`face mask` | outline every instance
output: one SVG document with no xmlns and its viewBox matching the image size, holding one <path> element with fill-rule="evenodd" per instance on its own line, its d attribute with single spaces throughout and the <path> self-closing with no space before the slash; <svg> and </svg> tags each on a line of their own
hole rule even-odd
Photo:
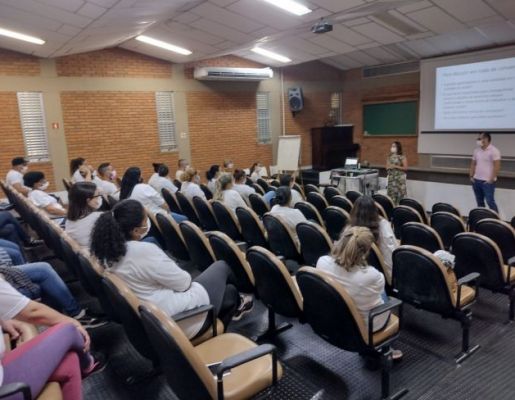
<svg viewBox="0 0 515 400">
<path fill-rule="evenodd" d="M 117 174 L 116 170 L 114 170 L 110 173 L 109 178 L 111 180 L 115 180 L 117 176 Z"/>
<path fill-rule="evenodd" d="M 96 201 L 93 203 L 89 203 L 90 207 L 91 207 L 95 210 L 98 210 L 102 205 L 103 204 L 103 200 L 102 196 L 100 196 L 95 198 Z"/>
<path fill-rule="evenodd" d="M 395 146 L 392 146 L 390 150 L 392 154 L 393 153 L 397 153 L 397 150 Z"/>
<path fill-rule="evenodd" d="M 477 141 L 476 139 L 476 145 L 479 147 L 483 146 L 482 145 L 482 140 L 478 139 Z"/>
<path fill-rule="evenodd" d="M 28 170 L 28 166 L 24 166 L 22 167 L 20 172 L 23 174 L 25 174 Z"/>
<path fill-rule="evenodd" d="M 227 166 L 228 169 L 232 169 L 233 167 L 233 163 L 229 163 Z"/>
<path fill-rule="evenodd" d="M 146 223 L 147 227 L 145 231 L 141 236 L 141 238 L 143 238 L 147 236 L 149 232 L 151 227 L 151 223 L 148 217 L 147 216 Z"/>
<path fill-rule="evenodd" d="M 49 186 L 49 182 L 45 182 L 42 186 L 40 186 L 39 190 L 45 191 L 47 190 Z"/>
</svg>

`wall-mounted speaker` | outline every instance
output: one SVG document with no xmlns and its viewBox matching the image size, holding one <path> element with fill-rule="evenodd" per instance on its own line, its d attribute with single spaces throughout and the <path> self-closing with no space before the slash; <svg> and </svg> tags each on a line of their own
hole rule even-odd
<svg viewBox="0 0 515 400">
<path fill-rule="evenodd" d="M 294 87 L 296 88 L 289 88 L 288 91 L 288 101 L 290 109 L 293 112 L 298 112 L 302 110 L 303 108 L 303 97 L 302 88 L 298 87 Z"/>
</svg>

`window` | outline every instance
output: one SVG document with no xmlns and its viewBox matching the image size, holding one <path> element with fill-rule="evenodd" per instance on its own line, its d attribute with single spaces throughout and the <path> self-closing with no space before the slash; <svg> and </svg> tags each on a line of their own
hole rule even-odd
<svg viewBox="0 0 515 400">
<path fill-rule="evenodd" d="M 331 103 L 330 118 L 331 122 L 335 125 L 338 125 L 342 123 L 341 112 L 342 103 L 341 98 L 341 93 L 337 92 L 331 94 Z"/>
<path fill-rule="evenodd" d="M 156 107 L 160 148 L 161 152 L 169 152 L 177 149 L 176 132 L 175 110 L 174 101 L 174 92 L 156 92 Z"/>
<path fill-rule="evenodd" d="M 26 156 L 30 161 L 45 161 L 49 159 L 49 154 L 48 137 L 44 113 L 43 98 L 41 92 L 18 92 L 17 95 L 21 124 L 25 146 Z"/>
<path fill-rule="evenodd" d="M 258 143 L 271 143 L 270 115 L 270 92 L 257 92 L 256 97 L 257 124 L 257 137 Z"/>
</svg>

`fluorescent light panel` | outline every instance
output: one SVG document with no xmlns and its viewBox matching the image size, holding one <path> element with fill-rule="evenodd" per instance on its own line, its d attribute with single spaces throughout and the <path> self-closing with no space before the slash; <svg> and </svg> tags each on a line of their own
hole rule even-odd
<svg viewBox="0 0 515 400">
<path fill-rule="evenodd" d="M 284 56 L 265 49 L 259 47 L 255 47 L 250 50 L 252 51 L 263 56 L 285 63 L 288 63 L 292 61 L 292 60 Z"/>
<path fill-rule="evenodd" d="M 13 31 L 1 28 L 0 29 L 0 35 L 3 36 L 11 38 L 28 42 L 40 45 L 44 45 L 45 41 L 39 38 L 27 35 Z"/>
<path fill-rule="evenodd" d="M 144 35 L 140 35 L 136 37 L 136 40 L 158 47 L 183 55 L 191 55 L 192 53 L 191 51 L 160 40 L 152 38 L 148 36 Z"/>
<path fill-rule="evenodd" d="M 268 3 L 287 11 L 296 15 L 301 16 L 312 12 L 312 10 L 297 2 L 292 0 L 263 0 Z"/>
</svg>

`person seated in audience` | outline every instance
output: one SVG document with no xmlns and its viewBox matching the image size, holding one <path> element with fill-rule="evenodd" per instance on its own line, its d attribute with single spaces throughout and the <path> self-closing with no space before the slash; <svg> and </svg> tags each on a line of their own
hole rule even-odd
<svg viewBox="0 0 515 400">
<path fill-rule="evenodd" d="M 120 193 L 120 200 L 122 200 L 130 198 L 138 201 L 152 213 L 154 214 L 161 213 L 169 213 L 177 223 L 179 223 L 187 219 L 184 215 L 176 213 L 170 211 L 168 206 L 162 196 L 153 188 L 149 185 L 144 183 L 141 175 L 141 171 L 139 167 L 129 167 L 123 176 Z"/>
<path fill-rule="evenodd" d="M 39 208 L 43 209 L 50 217 L 61 217 L 65 216 L 67 212 L 66 210 L 57 198 L 45 192 L 49 188 L 49 183 L 45 178 L 44 173 L 39 171 L 29 171 L 24 176 L 24 185 L 31 189 L 28 196 L 31 201 Z"/>
<path fill-rule="evenodd" d="M 23 185 L 23 178 L 24 174 L 28 171 L 28 161 L 23 157 L 17 157 L 12 159 L 11 163 L 12 167 L 8 172 L 6 176 L 6 183 L 11 186 L 19 192 L 26 196 L 29 194 L 30 189 Z"/>
<path fill-rule="evenodd" d="M 159 163 L 152 163 L 152 165 L 154 172 L 149 179 L 147 183 L 151 186 L 154 187 L 154 183 L 156 179 L 157 179 L 159 175 L 158 173 L 159 167 L 163 164 Z"/>
<path fill-rule="evenodd" d="M 222 172 L 227 173 L 232 173 L 234 168 L 234 164 L 232 160 L 230 159 L 224 159 L 223 163 Z"/>
<path fill-rule="evenodd" d="M 91 181 L 93 178 L 93 174 L 94 170 L 87 162 L 84 158 L 78 157 L 70 161 L 70 168 L 71 180 L 73 183 L 85 181 Z"/>
<path fill-rule="evenodd" d="M 85 309 L 81 307 L 64 282 L 50 264 L 43 262 L 27 263 L 19 247 L 4 248 L 0 244 L 0 274 L 17 290 L 25 296 L 33 300 L 41 299 L 45 304 L 50 305 L 74 319 L 78 320 L 87 328 L 95 328 L 106 324 L 106 322 L 97 319 L 89 315 Z"/>
<path fill-rule="evenodd" d="M 217 182 L 217 189 L 215 192 L 213 199 L 218 200 L 224 203 L 231 211 L 235 213 L 237 207 L 243 207 L 247 206 L 241 195 L 233 189 L 234 183 L 233 176 L 230 174 L 222 174 L 219 178 Z"/>
<path fill-rule="evenodd" d="M 367 263 L 367 258 L 374 239 L 372 232 L 366 227 L 355 226 L 349 228 L 343 232 L 340 238 L 334 245 L 330 255 L 320 257 L 316 265 L 317 269 L 327 273 L 337 280 L 352 298 L 357 309 L 361 315 L 368 331 L 368 319 L 370 310 L 385 303 L 388 299 L 385 290 L 385 279 L 382 273 Z M 389 321 L 390 312 L 385 312 L 374 319 L 373 332 L 377 332 L 385 328 Z M 393 359 L 400 359 L 403 353 L 399 350 L 393 350 Z"/>
<path fill-rule="evenodd" d="M 205 195 L 199 185 L 200 183 L 200 177 L 196 169 L 189 166 L 181 176 L 181 180 L 182 182 L 180 192 L 191 201 L 195 195 L 205 200 L 207 200 Z"/>
<path fill-rule="evenodd" d="M 153 180 L 152 177 L 149 181 L 149 185 L 151 186 L 160 194 L 162 193 L 162 189 L 167 189 L 169 192 L 174 193 L 178 190 L 169 177 L 169 167 L 165 164 L 160 164 L 158 168 L 157 175 Z"/>
<path fill-rule="evenodd" d="M 250 194 L 256 193 L 255 189 L 245 183 L 247 178 L 245 172 L 239 168 L 234 171 L 234 179 L 235 183 L 233 189 L 237 192 L 247 201 L 248 201 Z"/>
<path fill-rule="evenodd" d="M 207 184 L 208 189 L 214 194 L 216 192 L 217 184 L 217 180 L 219 177 L 221 172 L 220 171 L 220 166 L 218 165 L 211 165 L 210 169 L 206 172 Z"/>
<path fill-rule="evenodd" d="M 35 240 L 30 237 L 23 228 L 17 219 L 8 211 L 0 211 L 0 242 L 10 242 L 29 247 L 37 246 L 43 243 L 41 240 Z"/>
<path fill-rule="evenodd" d="M 255 183 L 257 182 L 257 180 L 261 178 L 261 173 L 260 175 L 261 167 L 262 169 L 261 163 L 257 162 L 252 165 L 249 172 L 250 179 Z"/>
<path fill-rule="evenodd" d="M 33 398 L 37 397 L 48 382 L 56 382 L 60 384 L 63 400 L 82 400 L 82 390 L 81 379 L 101 370 L 107 365 L 102 360 L 96 360 L 89 351 L 90 347 L 90 338 L 88 334 L 78 321 L 62 314 L 43 304 L 33 301 L 16 291 L 8 282 L 0 278 L 0 335 L 3 339 L 3 333 L 8 334 L 11 340 L 16 340 L 21 338 L 24 332 L 24 328 L 21 322 L 49 327 L 44 332 L 29 340 L 19 345 L 14 349 L 6 353 L 3 340 L 0 341 L 0 374 L 0 385 L 22 382 L 29 386 Z"/>
<path fill-rule="evenodd" d="M 178 169 L 176 172 L 175 179 L 182 182 L 182 175 L 186 170 L 189 165 L 188 161 L 184 159 L 179 159 L 178 162 Z"/>
<path fill-rule="evenodd" d="M 91 253 L 101 260 L 105 268 L 122 279 L 141 301 L 148 301 L 155 304 L 170 316 L 211 303 L 214 307 L 214 315 L 222 320 L 226 328 L 241 302 L 237 289 L 231 284 L 233 277 L 230 267 L 222 260 L 214 263 L 194 279 L 182 269 L 159 248 L 140 241 L 147 233 L 150 227 L 141 203 L 133 200 L 124 200 L 117 204 L 111 212 L 104 213 L 96 223 L 92 234 Z M 188 337 L 192 338 L 203 333 L 210 328 L 210 321 L 206 321 L 206 315 L 202 314 L 186 320 L 180 324 Z"/>
<path fill-rule="evenodd" d="M 65 224 L 65 232 L 83 249 L 87 250 L 90 246 L 90 235 L 96 221 L 103 212 L 98 211 L 102 205 L 103 199 L 100 193 L 100 189 L 92 182 L 79 182 L 72 185 L 68 193 L 69 203 L 67 217 Z"/>
<path fill-rule="evenodd" d="M 97 186 L 99 190 L 101 195 L 107 196 L 109 195 L 115 198 L 119 195 L 119 188 L 115 182 L 117 175 L 116 171 L 112 165 L 108 162 L 104 163 L 100 164 L 97 170 L 97 175 L 93 181 Z"/>
<path fill-rule="evenodd" d="M 276 204 L 272 208 L 269 213 L 272 215 L 276 215 L 280 217 L 286 224 L 290 229 L 293 238 L 299 245 L 299 240 L 296 232 L 296 228 L 297 224 L 308 221 L 301 211 L 297 209 L 291 208 L 291 189 L 287 186 L 282 186 L 277 189 L 275 198 Z"/>
<path fill-rule="evenodd" d="M 295 181 L 294 177 L 289 174 L 282 174 L 279 178 L 280 186 L 286 186 L 290 187 L 292 196 L 291 207 L 294 207 L 298 202 L 303 201 L 302 195 L 295 189 L 293 188 Z M 270 205 L 276 194 L 274 191 L 268 191 L 262 198 Z"/>
<path fill-rule="evenodd" d="M 374 240 L 382 254 L 387 270 L 385 272 L 391 276 L 392 272 L 392 252 L 398 247 L 398 243 L 396 239 L 392 228 L 390 222 L 380 216 L 374 201 L 372 197 L 368 196 L 360 196 L 355 202 L 350 214 L 350 226 L 360 226 L 369 228 L 374 237 Z"/>
</svg>

